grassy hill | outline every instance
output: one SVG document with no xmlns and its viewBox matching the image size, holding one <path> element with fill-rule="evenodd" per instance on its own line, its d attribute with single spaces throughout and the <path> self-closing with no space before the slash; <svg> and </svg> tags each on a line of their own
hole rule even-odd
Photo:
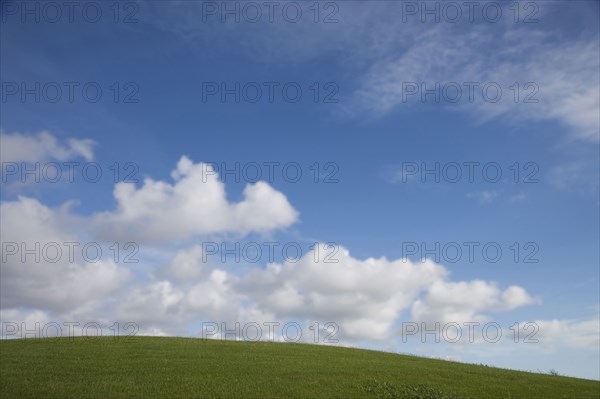
<svg viewBox="0 0 600 399">
<path fill-rule="evenodd" d="M 284 344 L 261 342 L 245 342 L 176 338 L 141 337 L 121 338 L 74 338 L 11 340 L 0 341 L 0 393 L 2 398 L 256 398 L 356 398 L 360 397 L 444 399 L 465 398 L 599 398 L 600 382 L 556 376 L 522 372 L 365 350 L 302 344 Z"/>
</svg>

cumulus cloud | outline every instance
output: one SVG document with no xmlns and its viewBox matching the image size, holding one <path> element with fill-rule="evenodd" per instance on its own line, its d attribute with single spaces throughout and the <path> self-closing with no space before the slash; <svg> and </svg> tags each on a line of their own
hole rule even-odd
<svg viewBox="0 0 600 399">
<path fill-rule="evenodd" d="M 478 322 L 488 321 L 489 317 L 481 312 L 492 312 L 507 311 L 538 301 L 529 295 L 521 286 L 511 286 L 503 291 L 493 283 L 480 280 L 459 282 L 441 281 L 434 282 L 429 288 L 425 298 L 416 300 L 411 309 L 413 320 L 420 322 L 460 323 L 473 321 Z"/>
<path fill-rule="evenodd" d="M 142 334 L 157 335 L 186 335 L 186 325 L 190 320 L 186 318 L 179 305 L 183 297 L 183 293 L 173 284 L 168 281 L 154 281 L 143 285 L 139 284 L 124 292 L 121 293 L 120 300 L 115 306 L 115 310 L 112 316 L 114 320 L 122 320 L 134 323 L 139 327 Z"/>
<path fill-rule="evenodd" d="M 118 205 L 116 211 L 97 214 L 94 220 L 97 230 L 102 237 L 120 238 L 137 242 L 186 239 L 198 235 L 229 233 L 244 235 L 252 232 L 265 233 L 291 226 L 298 218 L 298 213 L 290 204 L 284 194 L 275 190 L 264 181 L 246 185 L 243 194 L 245 199 L 236 203 L 231 203 L 227 200 L 224 185 L 210 165 L 201 163 L 195 164 L 184 155 L 171 175 L 175 183 L 145 179 L 142 187 L 138 188 L 132 183 L 117 183 L 113 192 Z"/>
<path fill-rule="evenodd" d="M 600 346 L 600 317 L 596 317 L 582 320 L 536 320 L 535 323 L 539 328 L 537 337 L 545 349 L 560 346 L 572 348 L 585 348 L 598 350 Z"/>
<path fill-rule="evenodd" d="M 20 197 L 15 201 L 7 201 L 0 204 L 2 251 L 0 294 L 2 308 L 13 308 L 23 307 L 54 312 L 76 311 L 93 307 L 100 302 L 99 298 L 108 297 L 124 285 L 132 276 L 128 270 L 119 266 L 109 257 L 97 257 L 93 249 L 88 258 L 82 249 L 89 242 L 83 240 L 74 233 L 72 228 L 75 224 L 66 207 L 52 209 L 31 198 Z"/>
<path fill-rule="evenodd" d="M 256 322 L 296 320 L 305 323 L 307 329 L 309 321 L 332 322 L 338 326 L 337 336 L 344 345 L 362 341 L 381 342 L 392 339 L 396 331 L 394 326 L 402 320 L 404 312 L 412 311 L 413 318 L 438 317 L 441 321 L 448 317 L 455 319 L 459 316 L 470 321 L 492 312 L 508 311 L 532 302 L 530 295 L 521 287 L 512 286 L 502 291 L 493 282 L 477 281 L 450 281 L 447 269 L 429 260 L 413 263 L 407 260 L 390 260 L 383 258 L 356 259 L 342 246 L 332 258 L 328 245 L 321 244 L 318 252 L 309 252 L 297 261 L 269 264 L 263 268 L 252 268 L 240 275 L 229 271 L 226 265 L 208 265 L 201 260 L 201 248 L 197 246 L 179 251 L 168 264 L 156 274 L 154 283 L 134 289 L 119 310 L 120 319 L 142 317 L 148 328 L 166 329 L 170 320 L 175 326 L 176 320 L 187 318 L 187 323 L 203 321 L 227 322 L 230 327 L 236 322 L 252 321 Z"/>
<path fill-rule="evenodd" d="M 279 317 L 294 317 L 302 319 L 313 319 L 335 322 L 340 326 L 340 333 L 348 338 L 384 339 L 389 336 L 392 325 L 399 315 L 401 311 L 409 307 L 416 296 L 434 281 L 443 277 L 448 273 L 443 267 L 430 261 L 417 264 L 400 260 L 390 261 L 384 258 L 360 260 L 352 257 L 346 249 L 340 248 L 335 257 L 337 263 L 326 263 L 322 252 L 316 260 L 313 253 L 307 254 L 298 262 L 286 262 L 282 264 L 272 264 L 264 270 L 252 270 L 238 284 L 238 290 L 251 297 L 260 309 L 271 312 Z"/>
<path fill-rule="evenodd" d="M 297 261 L 273 263 L 239 272 L 226 264 L 208 263 L 203 259 L 202 248 L 197 245 L 180 249 L 161 268 L 149 270 L 132 284 L 130 271 L 107 260 L 91 264 L 78 259 L 74 262 L 22 262 L 19 257 L 8 257 L 2 264 L 0 316 L 3 322 L 24 323 L 30 328 L 37 323 L 92 320 L 101 322 L 106 329 L 115 321 L 135 323 L 139 335 L 198 335 L 202 321 L 225 323 L 231 329 L 237 323 L 256 323 L 298 321 L 305 333 L 301 340 L 313 342 L 309 328 L 314 320 L 321 323 L 321 338 L 331 332 L 322 326 L 327 322 L 333 322 L 339 327 L 335 335 L 341 345 L 356 345 L 367 342 L 383 345 L 390 351 L 399 339 L 399 323 L 405 321 L 445 322 L 488 321 L 493 313 L 507 312 L 539 301 L 519 286 L 498 287 L 494 282 L 480 280 L 454 281 L 446 268 L 429 260 L 418 262 L 380 258 L 356 259 L 343 246 L 331 257 L 331 246 L 320 244 L 319 251 L 307 253 Z M 3 202 L 1 208 L 3 240 L 26 243 L 30 248 L 35 241 L 77 241 L 73 226 L 77 225 L 67 206 L 52 209 L 33 199 L 21 197 L 16 201 Z M 546 347 L 597 348 L 597 321 L 537 320 L 539 328 L 537 338 L 547 343 Z M 280 329 L 268 335 L 265 327 L 262 339 L 282 340 Z"/>
<path fill-rule="evenodd" d="M 0 156 L 3 162 L 41 162 L 54 160 L 59 161 L 65 161 L 79 157 L 81 157 L 88 161 L 92 161 L 94 158 L 93 147 L 96 143 L 90 139 L 83 139 L 69 138 L 62 141 L 58 139 L 48 131 L 42 131 L 34 135 L 28 135 L 16 132 L 11 134 L 0 131 Z"/>
<path fill-rule="evenodd" d="M 156 274 L 159 278 L 166 278 L 178 283 L 184 283 L 192 281 L 196 281 L 205 276 L 210 272 L 211 268 L 206 262 L 202 262 L 203 258 L 203 251 L 201 245 L 194 245 L 192 246 L 178 251 L 167 265 L 161 268 Z"/>
</svg>

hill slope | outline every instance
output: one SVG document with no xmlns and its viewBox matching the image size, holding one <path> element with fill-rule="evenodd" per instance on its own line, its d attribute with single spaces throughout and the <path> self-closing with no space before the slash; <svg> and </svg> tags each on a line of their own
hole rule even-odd
<svg viewBox="0 0 600 399">
<path fill-rule="evenodd" d="M 2 398 L 199 398 L 226 397 L 231 398 L 260 397 L 351 398 L 355 397 L 448 399 L 463 398 L 599 398 L 600 382 L 515 371 L 364 350 L 301 344 L 282 344 L 262 342 L 244 342 L 175 338 L 142 337 L 120 338 L 76 338 L 9 340 L 0 341 L 0 393 Z"/>
</svg>

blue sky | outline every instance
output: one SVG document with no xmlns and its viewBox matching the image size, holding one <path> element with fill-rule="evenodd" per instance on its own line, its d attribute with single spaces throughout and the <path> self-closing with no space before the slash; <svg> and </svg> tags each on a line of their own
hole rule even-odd
<svg viewBox="0 0 600 399">
<path fill-rule="evenodd" d="M 518 19 L 513 3 L 480 3 L 471 22 L 464 7 L 458 23 L 443 3 L 364 1 L 321 2 L 316 23 L 313 2 L 281 2 L 270 23 L 261 2 L 262 19 L 255 23 L 243 2 L 119 2 L 118 23 L 108 3 L 90 3 L 103 12 L 96 23 L 76 9 L 70 22 L 65 8 L 59 21 L 53 22 L 54 12 L 35 2 L 9 2 L 3 10 L 1 30 L 2 226 L 3 252 L 7 242 L 94 241 L 106 248 L 113 242 L 136 242 L 140 263 L 65 261 L 26 270 L 18 255 L 2 259 L 2 322 L 95 320 L 108 325 L 115 321 L 134 321 L 145 334 L 196 335 L 201 321 L 316 321 L 338 323 L 340 343 L 535 371 L 553 368 L 564 374 L 598 379 L 599 229 L 599 48 L 598 3 L 593 1 L 518 2 Z M 507 330 L 513 323 L 536 322 L 540 343 L 465 344 L 402 342 L 398 326 L 407 321 L 426 322 L 494 321 Z M 202 243 L 293 242 L 306 249 L 315 242 L 332 242 L 340 247 L 338 264 L 310 264 L 311 254 L 294 266 L 277 254 L 274 267 L 265 260 L 237 263 L 214 256 L 202 263 Z M 96 161 L 104 175 L 92 184 L 76 173 L 75 182 L 33 182 L 8 173 L 9 166 Z M 405 253 L 413 242 L 431 248 L 477 243 L 473 262 L 464 254 L 454 263 L 439 252 L 434 269 L 419 268 L 420 253 Z M 202 172 L 202 162 L 242 168 L 260 164 L 264 182 Z M 409 168 L 434 169 L 461 165 L 462 177 L 457 183 Z M 497 263 L 485 259 L 480 248 L 490 243 L 504 251 Z M 117 162 L 121 175 L 132 171 L 138 183 L 115 183 L 112 166 Z M 292 164 L 303 172 L 297 183 L 291 174 L 282 175 L 283 166 Z M 280 13 L 283 8 L 303 11 L 297 23 Z M 239 102 L 232 93 L 221 97 L 221 83 L 231 90 L 239 84 Z M 439 22 L 420 10 L 437 6 L 441 12 Z M 268 162 L 276 162 L 272 181 L 265 178 Z M 503 92 L 497 102 L 488 98 L 498 86 Z M 421 97 L 422 88 L 434 89 L 439 84 L 439 92 Z M 303 95 L 296 103 L 289 100 L 298 86 Z M 95 88 L 100 86 L 103 97 L 91 102 Z M 474 181 L 467 180 L 468 164 L 474 165 Z M 456 87 L 463 89 L 461 99 L 452 103 Z M 406 256 L 412 271 L 396 264 Z M 252 102 L 255 87 L 262 89 L 260 100 Z M 467 85 L 476 84 L 472 101 L 468 97 Z M 499 168 L 503 176 L 494 182 L 493 171 Z M 523 262 L 530 252 L 537 263 Z M 66 85 L 74 85 L 72 102 Z M 235 11 L 224 16 L 223 6 Z M 493 22 L 495 9 L 503 14 Z M 514 261 L 515 241 L 520 252 Z"/>
</svg>

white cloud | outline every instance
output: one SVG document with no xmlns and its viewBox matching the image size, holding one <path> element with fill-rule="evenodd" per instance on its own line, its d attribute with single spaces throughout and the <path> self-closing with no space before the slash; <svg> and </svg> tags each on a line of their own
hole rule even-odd
<svg viewBox="0 0 600 399">
<path fill-rule="evenodd" d="M 405 260 L 393 260 L 369 258 L 364 260 L 353 258 L 344 247 L 333 257 L 338 263 L 326 263 L 327 247 L 322 245 L 317 259 L 314 252 L 308 253 L 296 262 L 272 263 L 263 268 L 253 268 L 240 275 L 230 272 L 226 266 L 207 265 L 201 261 L 201 249 L 197 246 L 179 251 L 170 263 L 157 274 L 155 282 L 134 289 L 117 309 L 120 319 L 142 319 L 147 328 L 168 329 L 168 324 L 175 325 L 185 319 L 187 323 L 205 320 L 229 323 L 251 321 L 284 321 L 288 320 L 332 322 L 339 326 L 337 337 L 346 345 L 362 341 L 381 342 L 392 339 L 396 331 L 394 325 L 402 319 L 402 312 L 412 310 L 415 318 L 439 317 L 440 321 L 460 316 L 462 321 L 488 317 L 488 313 L 508 311 L 532 302 L 530 295 L 521 287 L 511 286 L 502 292 L 493 282 L 476 281 L 448 281 L 448 271 L 442 266 L 430 261 L 415 263 Z M 439 313 L 434 313 L 440 301 Z"/>
<path fill-rule="evenodd" d="M 528 197 L 525 193 L 520 193 L 518 194 L 512 195 L 509 199 L 509 203 L 513 203 L 512 204 L 516 203 L 520 203 L 526 201 Z"/>
<path fill-rule="evenodd" d="M 346 2 L 337 4 L 339 9 L 335 16 L 340 23 L 314 23 L 310 15 L 296 23 L 269 23 L 265 12 L 260 23 L 221 23 L 217 14 L 207 18 L 212 22 L 197 24 L 203 17 L 202 8 L 195 4 L 179 3 L 177 7 L 152 6 L 151 11 L 161 15 L 155 23 L 162 29 L 178 36 L 179 42 L 199 51 L 205 51 L 207 44 L 219 48 L 232 48 L 260 62 L 284 63 L 293 65 L 333 55 L 342 76 L 351 76 L 349 80 L 338 83 L 351 93 L 343 102 L 344 113 L 364 117 L 364 111 L 371 115 L 379 116 L 408 105 L 402 101 L 402 82 L 427 82 L 430 87 L 435 83 L 462 82 L 498 82 L 503 90 L 502 100 L 496 103 L 482 101 L 480 94 L 474 103 L 459 103 L 454 109 L 467 113 L 477 121 L 494 120 L 509 124 L 537 121 L 558 121 L 572 137 L 586 141 L 598 141 L 600 137 L 600 123 L 598 119 L 600 81 L 597 72 L 600 67 L 597 30 L 571 39 L 558 28 L 534 23 L 514 23 L 514 12 L 508 3 L 501 5 L 503 17 L 500 22 L 492 24 L 482 20 L 481 7 L 476 12 L 476 23 L 469 22 L 465 6 L 459 23 L 451 23 L 442 19 L 442 23 L 431 23 L 433 16 L 427 16 L 429 23 L 421 23 L 418 15 L 410 16 L 404 21 L 403 2 Z M 582 4 L 566 11 L 550 3 L 539 5 L 535 17 L 567 12 L 579 16 L 590 5 Z M 537 84 L 536 103 L 523 103 L 524 97 L 533 93 L 534 89 L 524 87 L 529 82 Z M 515 81 L 520 83 L 519 101 L 515 102 L 512 87 Z M 253 30 L 249 35 L 246 29 L 250 24 Z M 244 40 L 238 40 L 243 33 Z"/>
<path fill-rule="evenodd" d="M 318 257 L 311 251 L 296 262 L 274 263 L 262 268 L 251 268 L 241 273 L 227 266 L 202 262 L 201 246 L 192 246 L 180 250 L 159 270 L 150 269 L 132 285 L 126 285 L 132 273 L 108 260 L 89 265 L 79 259 L 72 263 L 23 263 L 12 258 L 2 263 L 1 314 L 2 322 L 25 322 L 30 329 L 35 323 L 100 321 L 105 329 L 115 321 L 135 323 L 139 328 L 138 334 L 163 335 L 187 335 L 197 331 L 203 321 L 225 322 L 230 329 L 235 323 L 276 321 L 282 323 L 291 320 L 300 322 L 304 331 L 303 341 L 312 342 L 311 321 L 334 322 L 340 327 L 335 336 L 343 346 L 369 344 L 395 351 L 400 338 L 398 324 L 403 321 L 447 322 L 490 321 L 492 315 L 539 302 L 522 287 L 510 286 L 501 290 L 494 282 L 478 280 L 452 281 L 445 267 L 428 260 L 420 263 L 382 258 L 356 259 L 343 247 L 332 257 L 337 263 L 324 263 L 330 247 L 322 246 Z M 20 197 L 17 201 L 2 203 L 2 236 L 5 241 L 57 241 L 78 240 L 71 227 L 79 225 L 66 207 L 51 209 L 32 199 Z M 556 320 L 536 321 L 539 331 L 536 337 L 543 343 L 543 350 L 562 350 L 566 348 L 598 348 L 598 319 L 580 321 Z M 510 331 L 506 331 L 507 338 L 493 348 L 493 353 L 504 356 L 514 350 L 510 345 Z M 447 356 L 453 354 L 456 348 L 436 348 L 427 352 Z M 474 346 L 465 352 L 467 359 L 484 359 Z M 282 339 L 280 330 L 267 338 L 265 329 L 263 339 Z M 478 339 L 474 345 L 481 348 L 485 343 Z"/>
<path fill-rule="evenodd" d="M 72 262 L 22 262 L 20 256 L 11 256 L 2 265 L 2 309 L 24 308 L 64 315 L 78 315 L 93 319 L 130 321 L 138 324 L 142 330 L 158 334 L 186 334 L 190 325 L 203 320 L 232 323 L 236 321 L 282 321 L 289 320 L 335 322 L 338 326 L 343 345 L 364 340 L 381 342 L 392 337 L 403 312 L 412 309 L 418 318 L 439 309 L 441 317 L 460 315 L 476 317 L 491 311 L 507 311 L 531 302 L 531 297 L 521 288 L 513 286 L 502 292 L 491 283 L 481 281 L 450 282 L 445 267 L 428 260 L 420 263 L 382 258 L 356 259 L 342 246 L 332 255 L 330 246 L 321 245 L 317 256 L 311 251 L 296 262 L 272 263 L 263 268 L 251 268 L 241 274 L 230 271 L 226 265 L 206 264 L 202 259 L 202 248 L 197 245 L 179 250 L 165 266 L 155 271 L 148 269 L 145 277 L 139 276 L 135 285 L 124 285 L 133 277 L 129 269 L 104 259 L 96 263 L 84 262 L 80 256 Z M 120 190 L 130 190 L 121 199 L 121 211 L 126 215 L 119 221 L 142 230 L 160 229 L 161 224 L 175 223 L 170 219 L 203 222 L 200 218 L 211 216 L 210 212 L 199 217 L 184 213 L 196 209 L 185 202 L 189 196 L 208 206 L 213 213 L 217 207 L 235 220 L 248 220 L 239 231 L 260 225 L 260 221 L 243 215 L 264 212 L 261 202 L 273 204 L 271 197 L 280 195 L 268 187 L 246 188 L 246 200 L 239 204 L 230 205 L 225 201 L 222 184 L 215 177 L 204 184 L 199 176 L 202 166 L 182 158 L 175 173 L 176 184 L 148 181 L 139 191 L 132 186 L 122 186 Z M 81 241 L 75 232 L 89 220 L 74 217 L 66 206 L 52 210 L 34 199 L 19 197 L 18 201 L 2 202 L 1 207 L 3 241 L 26 242 L 30 248 L 36 243 Z M 153 220 L 152 204 L 166 210 L 167 217 Z M 475 306 L 468 300 L 474 292 L 481 293 Z M 172 226 L 165 226 L 170 234 L 182 234 Z M 215 226 L 229 226 L 220 219 Z M 425 300 L 419 299 L 426 292 Z M 142 223 L 149 218 L 150 224 Z"/>
<path fill-rule="evenodd" d="M 138 284 L 125 292 L 121 292 L 120 299 L 115 305 L 112 316 L 113 320 L 121 320 L 134 323 L 144 332 L 149 332 L 153 335 L 185 335 L 187 325 L 190 321 L 182 311 L 180 304 L 185 294 L 173 284 L 167 281 L 151 281 L 144 284 Z"/>
<path fill-rule="evenodd" d="M 540 328 L 536 337 L 544 348 L 561 346 L 571 348 L 585 348 L 598 350 L 600 346 L 600 318 L 597 317 L 584 320 L 536 320 L 535 324 Z"/>
<path fill-rule="evenodd" d="M 600 172 L 598 168 L 598 158 L 596 157 L 587 159 L 568 162 L 564 162 L 553 167 L 548 172 L 548 180 L 552 186 L 558 189 L 571 191 L 583 195 L 594 195 L 597 197 L 600 186 Z"/>
<path fill-rule="evenodd" d="M 502 292 L 494 283 L 478 280 L 458 282 L 436 281 L 430 287 L 425 298 L 415 301 L 412 307 L 412 320 L 420 322 L 460 323 L 467 322 L 482 322 L 490 319 L 481 312 L 491 312 L 506 311 L 537 302 L 522 287 L 511 286 Z"/>
<path fill-rule="evenodd" d="M 168 264 L 156 273 L 159 278 L 167 278 L 177 283 L 185 283 L 191 281 L 196 281 L 210 272 L 211 268 L 207 263 L 202 262 L 203 253 L 201 245 L 194 245 L 192 246 L 178 251 Z"/>
<path fill-rule="evenodd" d="M 18 338 L 22 336 L 21 327 L 24 324 L 28 329 L 33 330 L 32 326 L 39 324 L 40 328 L 48 323 L 53 321 L 51 316 L 46 312 L 37 310 L 3 309 L 0 309 L 0 319 L 2 322 L 0 333 L 0 339 L 11 338 Z M 11 327 L 7 325 L 12 324 Z"/>
<path fill-rule="evenodd" d="M 210 165 L 201 163 L 195 164 L 186 157 L 182 157 L 172 175 L 175 183 L 145 179 L 142 187 L 138 189 L 133 183 L 117 183 L 113 193 L 117 203 L 117 211 L 101 213 L 95 216 L 94 222 L 101 236 L 137 242 L 187 239 L 197 235 L 228 233 L 244 235 L 251 232 L 266 233 L 292 225 L 298 219 L 298 213 L 289 203 L 285 196 L 264 182 L 248 184 L 244 190 L 244 199 L 237 203 L 230 203 L 226 198 L 224 183 L 220 181 Z"/>
<path fill-rule="evenodd" d="M 472 199 L 476 199 L 480 204 L 488 204 L 493 202 L 498 195 L 498 193 L 494 190 L 482 190 L 484 191 L 472 192 L 467 194 L 467 197 Z"/>
<path fill-rule="evenodd" d="M 35 135 L 27 135 L 19 133 L 14 133 L 10 134 L 0 131 L 0 141 L 1 145 L 0 156 L 3 162 L 41 162 L 53 160 L 62 161 L 81 157 L 88 161 L 92 161 L 94 158 L 93 147 L 96 143 L 90 139 L 80 139 L 70 138 L 66 140 L 66 143 L 62 143 L 53 135 L 46 131 L 42 131 Z"/>
<path fill-rule="evenodd" d="M 96 256 L 93 249 L 86 261 L 82 249 L 89 241 L 82 241 L 73 231 L 72 227 L 76 224 L 65 207 L 56 210 L 51 209 L 34 199 L 20 197 L 15 201 L 7 201 L 0 204 L 2 247 L 1 284 L 0 297 L 3 308 L 22 307 L 59 312 L 80 310 L 97 306 L 99 299 L 112 295 L 132 277 L 128 270 L 117 265 L 110 257 L 105 256 L 94 263 Z M 26 249 L 31 252 L 23 258 Z"/>
<path fill-rule="evenodd" d="M 413 82 L 431 89 L 438 83 L 442 86 L 455 81 L 462 89 L 462 97 L 454 109 L 470 113 L 482 121 L 500 117 L 510 122 L 552 120 L 559 121 L 576 137 L 583 140 L 597 141 L 600 137 L 598 113 L 600 102 L 598 94 L 600 84 L 597 72 L 599 68 L 597 39 L 590 41 L 569 41 L 543 31 L 526 30 L 512 25 L 498 26 L 499 30 L 476 26 L 466 32 L 449 25 L 439 24 L 415 37 L 405 48 L 390 49 L 390 57 L 372 63 L 356 93 L 357 100 L 363 107 L 380 114 L 421 101 L 420 91 L 415 96 L 405 97 L 407 85 Z M 481 87 L 488 82 L 496 83 L 503 89 L 499 102 L 485 101 L 481 95 Z M 475 91 L 474 102 L 467 101 L 468 91 L 463 82 L 479 82 L 480 86 Z M 447 97 L 442 96 L 440 104 L 451 105 L 445 98 L 453 98 L 454 92 L 449 91 Z M 520 92 L 517 102 L 515 98 L 514 82 L 520 82 Z M 535 103 L 524 103 L 525 97 L 530 94 Z M 429 95 L 424 101 L 433 103 L 433 95 Z M 535 86 L 525 87 L 531 81 Z M 527 41 L 521 40 L 526 33 Z"/>
<path fill-rule="evenodd" d="M 360 260 L 353 258 L 346 249 L 341 248 L 335 257 L 339 263 L 326 263 L 323 258 L 315 261 L 311 252 L 295 263 L 273 264 L 263 270 L 252 270 L 239 282 L 238 289 L 250 297 L 260 309 L 270 312 L 279 317 L 292 317 L 336 322 L 340 327 L 340 334 L 350 339 L 383 339 L 389 336 L 392 325 L 402 310 L 407 309 L 417 295 L 434 281 L 442 277 L 447 273 L 444 268 L 429 261 L 417 264 L 400 260 L 390 261 L 384 258 Z"/>
<path fill-rule="evenodd" d="M 485 324 L 473 325 L 472 336 L 467 326 L 462 326 L 462 336 L 458 342 L 454 342 L 457 336 L 454 328 L 450 328 L 444 334 L 442 325 L 439 329 L 440 343 L 436 343 L 433 333 L 423 338 L 422 329 L 406 339 L 416 344 L 415 351 L 429 357 L 447 358 L 459 355 L 460 361 L 535 372 L 546 372 L 550 369 L 557 369 L 560 374 L 592 379 L 598 379 L 598 364 L 600 344 L 600 320 L 597 315 L 576 320 L 527 320 L 519 322 L 517 331 L 515 321 L 509 323 L 511 326 L 499 324 L 503 328 L 501 338 L 496 342 L 496 331 L 493 327 L 484 335 Z M 427 325 L 428 331 L 435 331 L 432 325 Z"/>
</svg>

